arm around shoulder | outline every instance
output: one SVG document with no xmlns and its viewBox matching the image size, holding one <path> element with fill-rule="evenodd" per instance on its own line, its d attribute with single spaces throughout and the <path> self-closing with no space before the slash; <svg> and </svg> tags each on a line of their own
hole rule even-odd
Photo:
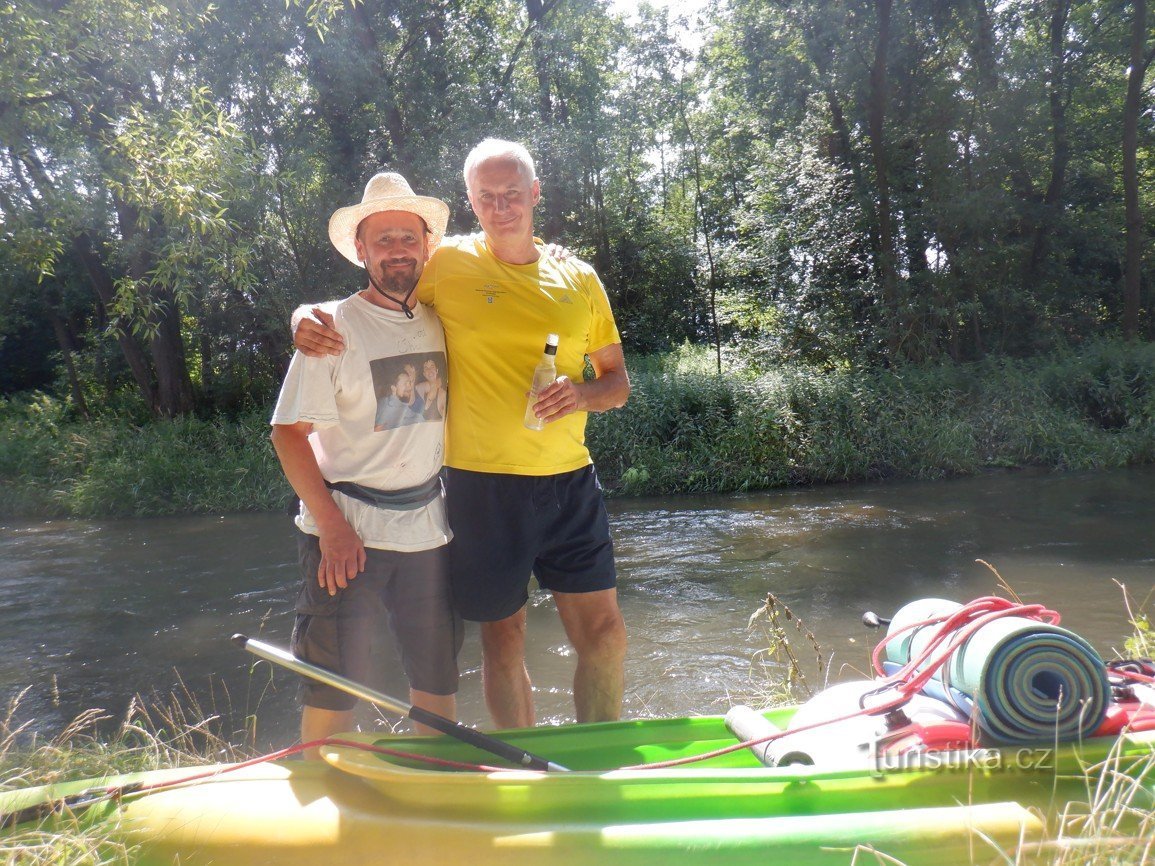
<svg viewBox="0 0 1155 866">
<path fill-rule="evenodd" d="M 326 355 L 339 355 L 344 349 L 344 339 L 335 327 L 332 305 L 326 303 L 325 307 L 314 305 L 301 305 L 294 310 L 291 320 L 294 347 L 309 357 L 322 357 Z"/>
</svg>

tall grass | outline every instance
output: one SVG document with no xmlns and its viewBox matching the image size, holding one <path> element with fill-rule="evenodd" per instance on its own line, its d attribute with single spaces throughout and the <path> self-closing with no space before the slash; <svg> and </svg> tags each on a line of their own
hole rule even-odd
<svg viewBox="0 0 1155 866">
<path fill-rule="evenodd" d="M 902 478 L 930 479 L 998 468 L 1032 466 L 1060 469 L 1108 468 L 1155 462 L 1155 345 L 1103 341 L 1065 354 L 1023 361 L 1001 359 L 966 365 L 940 364 L 878 369 L 821 369 L 796 366 L 766 371 L 734 367 L 719 376 L 707 351 L 689 346 L 667 355 L 629 359 L 634 394 L 624 409 L 591 417 L 587 437 L 606 489 L 624 495 L 751 490 L 798 484 Z M 90 421 L 76 420 L 62 401 L 41 395 L 0 401 L 0 517 L 154 515 L 279 509 L 293 498 L 268 441 L 268 411 L 253 410 L 233 418 L 145 420 L 122 406 Z"/>
<path fill-rule="evenodd" d="M 284 478 L 268 438 L 268 418 L 265 412 L 250 412 L 235 419 L 191 417 L 141 422 L 109 414 L 87 421 L 72 419 L 63 403 L 41 395 L 21 400 L 0 401 L 0 479 L 5 495 L 0 498 L 0 516 L 73 516 L 78 517 L 183 514 L 273 510 L 284 507 L 293 494 Z"/>
<path fill-rule="evenodd" d="M 1101 342 L 1075 352 L 1027 361 L 998 360 L 966 365 L 921 365 L 882 370 L 820 370 L 796 367 L 745 375 L 741 370 L 721 375 L 681 357 L 670 364 L 638 364 L 631 370 L 633 393 L 625 409 L 590 419 L 589 442 L 606 484 L 628 494 L 748 490 L 794 484 L 903 478 L 929 479 L 1006 467 L 1036 466 L 1057 469 L 1110 468 L 1155 462 L 1155 345 Z"/>
<path fill-rule="evenodd" d="M 147 701 L 135 698 L 111 736 L 106 735 L 110 715 L 96 708 L 80 714 L 57 735 L 47 739 L 28 732 L 30 721 L 20 721 L 20 694 L 10 701 L 0 722 L 0 792 L 79 779 L 96 778 L 174 767 L 238 761 L 253 754 L 251 742 L 224 729 L 229 713 L 222 714 L 202 705 L 192 692 L 183 687 L 166 698 Z M 118 838 L 116 820 L 87 821 L 83 813 L 64 814 L 41 826 L 26 826 L 0 836 L 0 864 L 7 866 L 117 866 L 133 862 L 134 849 Z"/>
</svg>

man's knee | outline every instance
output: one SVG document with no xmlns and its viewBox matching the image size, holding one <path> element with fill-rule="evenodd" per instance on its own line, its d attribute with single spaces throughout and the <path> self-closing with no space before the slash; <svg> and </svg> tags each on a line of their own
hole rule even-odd
<svg viewBox="0 0 1155 866">
<path fill-rule="evenodd" d="M 619 613 L 597 620 L 588 636 L 584 647 L 575 646 L 575 650 L 581 655 L 587 655 L 609 661 L 624 661 L 627 649 L 627 635 L 623 619 Z"/>
<path fill-rule="evenodd" d="M 502 620 L 481 623 L 480 630 L 483 653 L 486 660 L 492 663 L 509 664 L 521 662 L 524 657 L 526 626 L 524 607 L 519 613 Z"/>
<path fill-rule="evenodd" d="M 580 657 L 608 662 L 615 662 L 624 659 L 627 648 L 627 634 L 623 618 L 614 598 L 608 596 L 592 604 L 578 604 L 567 622 L 567 632 L 575 651 Z"/>
</svg>

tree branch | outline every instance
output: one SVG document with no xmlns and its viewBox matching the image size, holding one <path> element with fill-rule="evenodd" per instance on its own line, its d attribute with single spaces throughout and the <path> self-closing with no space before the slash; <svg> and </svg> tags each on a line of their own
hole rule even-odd
<svg viewBox="0 0 1155 866">
<path fill-rule="evenodd" d="M 501 100 L 511 80 L 521 53 L 530 39 L 537 26 L 531 21 L 523 31 L 501 78 L 500 84 L 493 94 L 489 102 L 488 109 L 492 111 Z M 546 19 L 563 0 L 549 0 L 543 4 L 540 22 L 544 23 Z"/>
</svg>

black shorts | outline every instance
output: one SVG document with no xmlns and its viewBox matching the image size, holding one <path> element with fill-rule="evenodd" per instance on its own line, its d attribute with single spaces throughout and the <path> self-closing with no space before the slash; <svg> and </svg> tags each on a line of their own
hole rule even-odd
<svg viewBox="0 0 1155 866">
<path fill-rule="evenodd" d="M 303 582 L 298 596 L 291 646 L 294 656 L 363 684 L 368 679 L 372 638 L 388 624 L 411 688 L 437 695 L 455 694 L 458 686 L 457 655 L 464 641 L 461 620 L 451 605 L 447 571 L 447 555 L 445 546 L 421 552 L 403 552 L 366 548 L 366 569 L 333 596 L 318 584 L 317 571 L 321 556 L 318 537 L 300 532 L 298 543 Z M 301 699 L 305 706 L 340 711 L 353 709 L 357 699 L 342 691 L 305 677 L 301 684 Z"/>
<path fill-rule="evenodd" d="M 449 545 L 449 567 L 455 605 L 466 620 L 486 622 L 500 620 L 515 614 L 527 601 L 530 572 L 543 589 L 565 593 L 582 593 L 610 589 L 617 585 L 607 512 L 593 465 L 571 472 L 547 476 L 529 476 L 475 472 L 449 468 L 445 470 L 447 512 L 454 536 Z"/>
</svg>

